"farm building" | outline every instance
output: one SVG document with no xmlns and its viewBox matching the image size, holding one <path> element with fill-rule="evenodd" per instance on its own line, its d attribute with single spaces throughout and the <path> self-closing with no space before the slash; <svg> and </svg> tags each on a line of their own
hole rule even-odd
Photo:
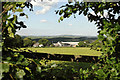
<svg viewBox="0 0 120 80">
<path fill-rule="evenodd" d="M 34 44 L 33 43 L 33 47 L 43 47 L 43 44 L 39 44 L 38 42 Z"/>
<path fill-rule="evenodd" d="M 52 44 L 56 47 L 76 47 L 77 46 L 79 42 L 56 42 L 58 43 L 54 43 Z"/>
<path fill-rule="evenodd" d="M 40 44 L 39 47 L 43 47 L 43 44 Z"/>
<path fill-rule="evenodd" d="M 33 47 L 38 47 L 39 45 L 38 41 L 37 43 L 33 44 Z"/>
</svg>

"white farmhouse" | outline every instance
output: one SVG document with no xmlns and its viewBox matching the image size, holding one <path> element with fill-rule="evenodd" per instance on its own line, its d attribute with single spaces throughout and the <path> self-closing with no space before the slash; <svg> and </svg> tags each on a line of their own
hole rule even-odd
<svg viewBox="0 0 120 80">
<path fill-rule="evenodd" d="M 43 44 L 40 44 L 39 47 L 43 47 Z"/>
<path fill-rule="evenodd" d="M 34 44 L 33 43 L 33 47 L 39 47 L 39 43 L 38 42 Z"/>
<path fill-rule="evenodd" d="M 76 47 L 77 46 L 79 42 L 56 42 L 58 43 L 54 43 L 52 44 L 56 47 Z"/>
</svg>

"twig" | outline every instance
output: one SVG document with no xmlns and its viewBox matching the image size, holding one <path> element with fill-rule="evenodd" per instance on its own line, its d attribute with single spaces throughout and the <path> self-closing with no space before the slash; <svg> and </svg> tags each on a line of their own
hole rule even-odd
<svg viewBox="0 0 120 80">
<path fill-rule="evenodd" d="M 14 79 L 11 74 L 9 74 L 12 80 L 14 80 Z"/>
</svg>

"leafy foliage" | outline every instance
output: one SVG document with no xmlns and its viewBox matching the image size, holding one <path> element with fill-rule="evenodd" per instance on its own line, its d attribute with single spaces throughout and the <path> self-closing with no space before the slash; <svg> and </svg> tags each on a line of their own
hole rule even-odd
<svg viewBox="0 0 120 80">
<path fill-rule="evenodd" d="M 87 42 L 83 41 L 81 41 L 78 43 L 79 47 L 87 47 L 88 46 Z"/>
<path fill-rule="evenodd" d="M 82 70 L 80 71 L 81 73 L 81 79 L 92 78 L 92 77 L 98 79 L 102 79 L 100 78 L 107 79 L 119 79 L 120 71 L 118 68 L 118 66 L 120 63 L 119 58 L 120 60 L 120 56 L 118 56 L 120 53 L 120 14 L 119 16 L 120 12 L 119 8 L 120 6 L 120 2 L 87 2 L 76 2 L 72 4 L 71 3 L 67 4 L 66 5 L 61 7 L 61 10 L 57 10 L 56 13 L 57 14 L 61 15 L 60 19 L 57 21 L 63 21 L 64 18 L 69 18 L 72 14 L 74 15 L 78 13 L 79 13 L 79 15 L 83 14 L 83 15 L 88 17 L 88 21 L 92 22 L 93 21 L 94 21 L 96 25 L 99 30 L 98 33 L 99 33 L 98 37 L 101 42 L 102 45 L 101 50 L 103 55 L 99 58 L 100 60 L 100 62 L 94 66 L 97 66 L 95 67 L 90 71 L 86 70 L 87 71 Z M 93 12 L 94 12 L 94 14 L 90 13 Z M 110 63 L 114 63 L 114 65 L 112 64 Z M 107 15 L 104 14 L 107 13 Z M 93 73 L 88 73 L 91 72 Z"/>
<path fill-rule="evenodd" d="M 93 64 L 92 69 L 88 69 L 86 70 L 80 69 L 79 73 L 79 79 L 120 79 L 120 55 L 119 57 L 120 51 L 120 17 L 119 12 L 120 14 L 119 6 L 120 8 L 120 2 L 115 2 L 113 3 L 109 2 L 103 3 L 105 2 L 98 2 L 94 3 L 86 2 L 80 2 L 82 3 L 76 2 L 75 4 L 71 4 L 71 2 L 68 3 L 70 4 L 65 4 L 67 5 L 61 7 L 61 10 L 56 11 L 57 14 L 61 15 L 59 22 L 64 20 L 64 18 L 68 18 L 72 15 L 79 13 L 79 15 L 83 13 L 84 15 L 88 17 L 88 19 L 90 22 L 95 21 L 95 23 L 97 26 L 99 30 L 98 32 L 99 34 L 98 36 L 102 43 L 102 47 L 101 49 L 103 53 L 104 54 L 100 57 L 100 61 L 94 65 Z M 65 79 L 63 80 L 68 79 L 72 80 L 75 78 L 70 78 L 67 76 L 65 75 L 67 74 L 71 75 L 76 74 L 76 70 L 70 67 L 67 71 L 63 68 L 56 69 L 56 71 L 52 73 L 56 74 L 58 72 L 63 71 L 62 73 L 66 73 L 62 77 L 58 77 L 62 74 L 57 74 L 58 76 L 51 75 L 50 76 L 48 72 L 51 71 L 49 72 L 53 71 L 53 67 L 55 69 L 57 65 L 53 64 L 51 67 L 41 66 L 41 63 L 39 59 L 33 59 L 24 57 L 22 54 L 14 52 L 8 49 L 9 48 L 5 46 L 5 40 L 10 37 L 14 38 L 14 37 L 16 30 L 17 29 L 24 28 L 26 27 L 22 21 L 18 22 L 18 15 L 14 15 L 17 12 L 21 13 L 19 15 L 22 16 L 28 16 L 23 13 L 23 8 L 27 7 L 28 8 L 31 10 L 32 10 L 32 5 L 28 2 L 14 2 L 16 3 L 7 2 L 5 3 L 3 3 L 3 11 L 1 15 L 2 15 L 2 40 L 4 41 L 3 46 L 3 53 L 2 62 L 0 65 L 2 64 L 3 71 L 1 72 L 3 73 L 2 78 L 3 80 L 7 80 L 22 79 L 28 80 L 43 79 L 41 80 L 56 79 L 58 80 Z M 104 16 L 105 11 L 106 12 L 109 14 L 106 16 Z M 95 14 L 94 16 L 91 12 L 92 10 Z M 100 15 L 97 14 L 101 13 L 100 14 Z"/>
<path fill-rule="evenodd" d="M 49 40 L 45 39 L 41 39 L 38 41 L 40 45 L 41 43 L 45 48 L 45 46 L 49 46 L 51 43 L 50 44 Z"/>
<path fill-rule="evenodd" d="M 23 46 L 26 47 L 31 47 L 33 43 L 32 42 L 31 38 L 24 38 L 23 41 Z"/>
<path fill-rule="evenodd" d="M 21 37 L 22 36 L 17 35 L 16 34 L 14 38 L 10 37 L 6 38 L 4 44 L 6 47 L 13 48 L 21 48 L 23 45 L 23 41 Z"/>
<path fill-rule="evenodd" d="M 101 48 L 102 44 L 101 45 L 102 42 L 98 40 L 96 40 L 90 44 L 91 48 L 91 49 L 100 50 L 99 48 Z"/>
<path fill-rule="evenodd" d="M 20 16 L 24 16 L 28 17 L 27 16 L 24 12 L 23 14 L 23 8 L 27 7 L 28 8 L 31 10 L 32 10 L 32 4 L 31 4 L 28 2 L 13 2 L 15 3 L 10 2 L 6 2 L 4 3 L 3 1 L 3 10 L 1 14 L 0 14 L 2 17 L 2 22 L 4 22 L 0 25 L 2 25 L 2 39 L 4 43 L 3 42 L 2 49 L 3 47 L 2 51 L 3 55 L 2 53 L 2 63 L 0 63 L 0 67 L 2 64 L 2 76 L 0 76 L 1 79 L 2 77 L 2 80 L 12 80 L 10 79 L 15 80 L 20 79 L 31 80 L 35 79 L 34 77 L 34 73 L 36 73 L 36 67 L 39 67 L 40 65 L 39 61 L 37 58 L 36 60 L 24 57 L 22 54 L 14 52 L 10 50 L 9 51 L 9 47 L 13 46 L 13 48 L 18 47 L 19 44 L 21 44 L 21 37 L 18 35 L 15 36 L 15 34 L 16 30 L 22 28 L 26 28 L 26 27 L 22 21 L 18 22 L 18 17 Z M 21 13 L 17 15 L 16 16 L 16 12 Z M 14 41 L 15 39 L 15 43 Z M 7 44 L 6 42 L 7 40 Z M 8 43 L 9 41 L 9 45 Z M 11 42 L 12 41 L 14 42 Z"/>
</svg>

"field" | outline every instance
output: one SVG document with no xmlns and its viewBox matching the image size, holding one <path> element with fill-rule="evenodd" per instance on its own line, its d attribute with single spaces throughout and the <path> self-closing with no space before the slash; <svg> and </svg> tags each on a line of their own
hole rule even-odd
<svg viewBox="0 0 120 80">
<path fill-rule="evenodd" d="M 100 56 L 101 55 L 99 51 L 94 50 L 90 50 L 90 48 L 22 48 L 22 50 L 25 49 L 33 51 L 33 52 L 42 53 L 56 54 L 60 54 L 71 55 L 79 55 L 92 56 Z"/>
<path fill-rule="evenodd" d="M 77 78 L 79 75 L 79 70 L 82 68 L 84 70 L 88 69 L 87 68 L 91 69 L 91 66 L 95 64 L 91 62 L 92 63 L 86 62 L 77 62 L 69 61 L 53 60 L 48 60 L 48 61 L 45 65 L 44 60 L 44 59 L 40 61 L 42 66 L 46 66 L 48 71 L 46 72 L 48 73 L 43 74 L 49 76 L 49 75 L 54 76 L 61 77 L 66 76 L 64 77 L 69 78 L 75 76 Z M 70 48 L 64 47 L 60 47 L 56 48 L 21 48 L 22 50 L 26 50 L 26 51 L 30 50 L 37 53 L 38 54 L 43 53 L 58 54 L 73 55 L 78 55 L 93 56 L 99 56 L 101 55 L 99 51 L 91 50 L 89 49 L 91 48 L 80 47 L 82 48 L 78 47 L 80 48 L 77 47 L 77 48 L 68 47 Z"/>
</svg>

